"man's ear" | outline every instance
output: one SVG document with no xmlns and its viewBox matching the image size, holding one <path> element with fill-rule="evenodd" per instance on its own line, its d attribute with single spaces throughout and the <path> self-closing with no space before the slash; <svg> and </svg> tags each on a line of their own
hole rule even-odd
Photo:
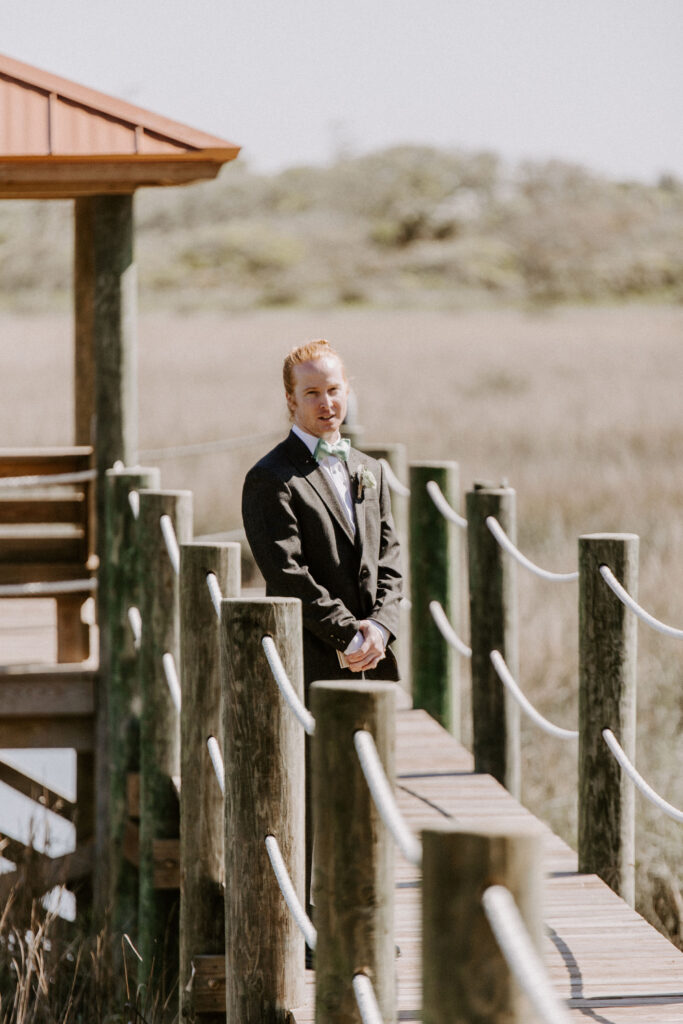
<svg viewBox="0 0 683 1024">
<path fill-rule="evenodd" d="M 288 410 L 291 418 L 293 418 L 295 413 L 296 403 L 293 395 L 286 391 L 285 396 Z"/>
</svg>

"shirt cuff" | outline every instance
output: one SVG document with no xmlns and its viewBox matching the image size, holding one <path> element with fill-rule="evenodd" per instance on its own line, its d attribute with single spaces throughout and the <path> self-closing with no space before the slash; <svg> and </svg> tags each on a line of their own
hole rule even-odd
<svg viewBox="0 0 683 1024">
<path fill-rule="evenodd" d="M 358 630 L 343 653 L 347 654 L 352 653 L 360 648 L 364 638 L 362 632 Z M 382 639 L 385 650 L 389 640 L 390 634 L 386 627 L 373 618 L 368 620 L 379 630 Z"/>
</svg>

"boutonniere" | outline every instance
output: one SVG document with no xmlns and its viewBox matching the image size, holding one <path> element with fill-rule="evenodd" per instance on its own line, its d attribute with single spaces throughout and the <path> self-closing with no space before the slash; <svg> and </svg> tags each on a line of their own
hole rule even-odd
<svg viewBox="0 0 683 1024">
<path fill-rule="evenodd" d="M 374 474 L 364 465 L 360 465 L 355 476 L 356 488 L 356 498 L 358 501 L 362 500 L 365 488 L 373 489 L 377 487 L 377 483 Z"/>
</svg>

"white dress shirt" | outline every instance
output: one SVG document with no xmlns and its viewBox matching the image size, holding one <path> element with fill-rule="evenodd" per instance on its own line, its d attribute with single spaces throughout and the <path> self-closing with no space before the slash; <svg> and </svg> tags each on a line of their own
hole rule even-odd
<svg viewBox="0 0 683 1024">
<path fill-rule="evenodd" d="M 350 477 L 347 464 L 335 456 L 327 455 L 318 463 L 327 474 L 340 498 L 342 506 L 346 514 L 355 536 L 356 530 L 356 523 Z M 294 424 L 291 429 L 307 447 L 313 456 L 319 438 L 306 432 Z M 358 649 L 364 640 L 363 635 L 359 630 L 349 644 L 344 653 L 350 653 Z M 389 633 L 385 626 L 373 619 L 369 619 L 379 631 L 382 637 L 384 647 L 386 647 L 389 637 Z M 339 440 L 339 435 L 330 441 L 334 443 Z"/>
</svg>

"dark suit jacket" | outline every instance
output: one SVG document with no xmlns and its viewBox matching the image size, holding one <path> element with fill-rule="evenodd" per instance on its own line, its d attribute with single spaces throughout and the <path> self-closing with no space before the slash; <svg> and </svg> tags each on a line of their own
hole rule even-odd
<svg viewBox="0 0 683 1024">
<path fill-rule="evenodd" d="M 307 687 L 314 679 L 362 678 L 359 674 L 341 668 L 335 651 L 344 650 L 357 632 L 359 619 L 373 618 L 386 627 L 393 639 L 397 633 L 402 582 L 398 543 L 392 521 L 388 485 L 379 463 L 352 447 L 348 461 L 357 522 L 355 538 L 337 493 L 325 471 L 318 465 L 304 443 L 293 432 L 249 470 L 243 488 L 242 511 L 246 535 L 256 562 L 266 581 L 267 595 L 293 597 L 301 599 L 304 634 L 304 668 Z M 389 648 L 386 657 L 366 678 L 397 680 L 396 660 Z M 361 465 L 372 471 L 378 487 L 365 487 L 361 496 L 357 494 L 356 478 Z"/>
</svg>

